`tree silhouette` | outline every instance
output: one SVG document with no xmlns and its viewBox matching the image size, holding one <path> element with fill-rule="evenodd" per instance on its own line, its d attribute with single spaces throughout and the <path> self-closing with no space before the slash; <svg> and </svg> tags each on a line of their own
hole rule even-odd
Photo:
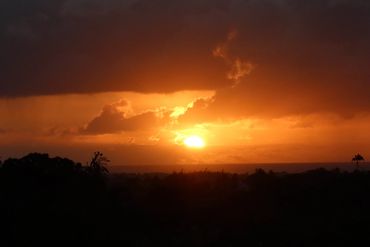
<svg viewBox="0 0 370 247">
<path fill-rule="evenodd" d="M 276 247 L 295 246 L 310 247 L 330 243 L 338 247 L 357 246 L 370 246 L 370 240 L 367 235 L 370 224 L 370 173 L 366 171 L 351 172 L 321 168 L 300 173 L 275 172 L 258 169 L 252 174 L 235 174 L 209 171 L 142 174 L 123 173 L 107 174 L 108 159 L 101 152 L 95 152 L 84 166 L 66 158 L 51 157 L 47 154 L 32 153 L 21 158 L 11 158 L 2 161 L 0 168 L 0 246 L 25 246 L 27 241 L 28 246 L 47 246 L 51 245 L 66 246 L 73 244 L 77 246 L 117 246 L 117 242 L 125 246 L 272 246 Z M 365 159 L 358 153 L 352 161 L 360 163 Z"/>
<path fill-rule="evenodd" d="M 358 153 L 359 154 L 357 154 L 352 158 L 352 162 L 356 162 L 356 167 L 359 168 L 359 162 L 363 161 L 365 160 L 363 156 Z"/>
<path fill-rule="evenodd" d="M 88 166 L 88 171 L 96 175 L 104 175 L 108 173 L 109 173 L 107 166 L 110 161 L 109 159 L 100 152 L 98 151 L 96 152 L 94 152 L 93 156 Z"/>
</svg>

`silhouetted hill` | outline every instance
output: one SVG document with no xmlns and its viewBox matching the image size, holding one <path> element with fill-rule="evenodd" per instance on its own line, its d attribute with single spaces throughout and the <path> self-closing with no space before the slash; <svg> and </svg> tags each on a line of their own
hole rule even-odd
<svg viewBox="0 0 370 247">
<path fill-rule="evenodd" d="M 105 169 L 107 160 L 101 153 L 95 153 L 91 162 L 86 167 L 69 159 L 51 158 L 46 154 L 31 154 L 19 159 L 8 159 L 1 164 L 0 173 L 0 207 L 1 217 L 0 246 L 38 246 L 42 245 L 57 246 L 85 246 L 90 245 L 113 246 L 310 246 L 365 246 L 370 243 L 370 173 L 366 171 L 343 172 L 337 169 L 333 170 L 318 169 L 298 174 L 276 173 L 259 170 L 252 174 L 232 174 L 219 172 L 174 173 L 165 175 L 145 174 L 108 174 Z"/>
</svg>

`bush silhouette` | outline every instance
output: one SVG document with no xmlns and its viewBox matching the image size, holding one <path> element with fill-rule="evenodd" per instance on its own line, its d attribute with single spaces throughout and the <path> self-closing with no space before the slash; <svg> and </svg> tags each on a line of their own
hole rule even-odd
<svg viewBox="0 0 370 247">
<path fill-rule="evenodd" d="M 346 172 L 335 170 L 318 169 L 296 174 L 268 172 L 260 169 L 251 174 L 234 174 L 206 171 L 190 173 L 154 174 L 123 174 L 107 173 L 107 160 L 101 152 L 96 152 L 90 162 L 85 166 L 68 159 L 56 157 L 52 158 L 45 154 L 33 153 L 19 159 L 6 159 L 0 167 L 0 246 L 51 246 L 87 246 L 91 245 L 112 246 L 271 246 L 366 246 L 370 244 L 370 238 L 367 233 L 370 228 L 370 197 L 370 173 L 366 171 Z"/>
<path fill-rule="evenodd" d="M 365 160 L 363 156 L 358 153 L 359 154 L 357 154 L 352 158 L 352 162 L 355 162 L 356 163 L 356 167 L 359 168 L 359 162 L 363 161 Z"/>
</svg>

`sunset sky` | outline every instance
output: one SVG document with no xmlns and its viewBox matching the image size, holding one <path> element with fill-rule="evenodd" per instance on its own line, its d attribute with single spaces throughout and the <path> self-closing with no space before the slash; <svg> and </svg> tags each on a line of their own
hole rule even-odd
<svg viewBox="0 0 370 247">
<path fill-rule="evenodd" d="M 46 152 L 86 162 L 93 151 L 100 150 L 112 160 L 112 164 L 168 164 L 284 162 L 313 162 L 350 161 L 354 154 L 359 152 L 370 159 L 370 0 L 115 0 L 40 0 L 24 1 L 2 0 L 0 11 L 0 156 L 4 158 L 23 155 L 32 152 Z M 204 142 L 199 148 L 185 145 L 188 137 L 197 138 Z"/>
</svg>

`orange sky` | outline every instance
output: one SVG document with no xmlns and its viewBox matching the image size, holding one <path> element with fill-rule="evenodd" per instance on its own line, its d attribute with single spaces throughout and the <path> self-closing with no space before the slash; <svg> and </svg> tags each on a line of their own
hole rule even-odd
<svg viewBox="0 0 370 247">
<path fill-rule="evenodd" d="M 367 1 L 323 0 L 264 0 L 240 1 L 234 0 L 174 1 L 125 0 L 121 1 L 63 0 L 56 3 L 37 0 L 20 6 L 11 1 L 5 1 L 0 12 L 0 141 L 0 157 L 19 156 L 34 151 L 66 156 L 82 161 L 87 160 L 91 152 L 101 149 L 115 165 L 124 164 L 231 163 L 258 162 L 306 162 L 349 161 L 356 152 L 370 158 L 370 74 L 369 70 L 370 60 L 370 5 Z M 184 146 L 184 140 L 191 135 L 201 137 L 207 145 L 201 149 L 194 149 Z"/>
<path fill-rule="evenodd" d="M 5 116 L 1 122 L 0 145 L 3 151 L 2 156 L 18 156 L 31 151 L 45 152 L 72 157 L 82 161 L 86 160 L 90 152 L 96 149 L 104 151 L 112 160 L 114 164 L 123 164 L 224 163 L 263 162 L 305 162 L 328 161 L 347 161 L 353 152 L 368 153 L 370 146 L 370 135 L 368 131 L 370 120 L 370 114 L 360 114 L 347 118 L 331 113 L 304 114 L 274 117 L 231 117 L 233 114 L 225 114 L 230 117 L 202 118 L 201 113 L 198 118 L 190 114 L 201 99 L 207 100 L 214 96 L 215 92 L 209 91 L 183 91 L 171 94 L 106 93 L 86 95 L 37 96 L 33 97 L 0 100 L 0 115 Z M 185 138 L 194 135 L 202 137 L 206 143 L 206 147 L 198 150 L 190 149 L 182 144 Z M 192 117 L 186 118 L 187 114 Z"/>
</svg>

